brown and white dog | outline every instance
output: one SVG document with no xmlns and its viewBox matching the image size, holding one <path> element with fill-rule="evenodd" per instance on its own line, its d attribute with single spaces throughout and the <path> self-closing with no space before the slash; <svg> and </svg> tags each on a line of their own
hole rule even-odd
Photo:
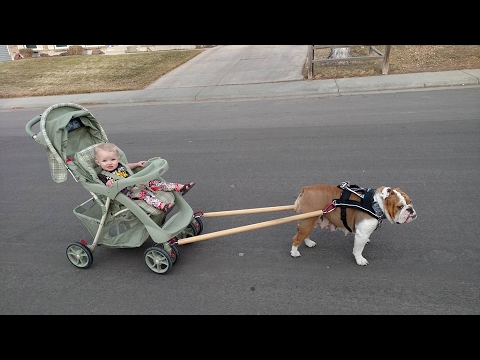
<svg viewBox="0 0 480 360">
<path fill-rule="evenodd" d="M 369 238 L 384 217 L 391 223 L 400 224 L 409 223 L 418 217 L 412 203 L 410 197 L 399 188 L 382 186 L 376 189 L 372 189 L 373 201 L 377 203 L 380 209 L 380 219 L 354 207 L 346 207 L 346 221 L 354 236 L 353 254 L 358 265 L 368 265 L 368 261 L 362 256 L 365 245 L 370 242 Z M 309 238 L 313 228 L 318 226 L 322 229 L 328 229 L 332 231 L 341 230 L 346 236 L 349 232 L 341 220 L 341 208 L 337 206 L 331 206 L 334 199 L 340 199 L 343 190 L 336 185 L 324 184 L 319 184 L 303 187 L 294 204 L 294 210 L 297 215 L 320 210 L 324 212 L 320 217 L 302 219 L 297 221 L 297 232 L 293 239 L 292 247 L 290 253 L 293 258 L 301 256 L 298 248 L 303 241 L 310 248 L 317 244 Z M 351 192 L 349 200 L 362 201 L 357 192 Z"/>
</svg>

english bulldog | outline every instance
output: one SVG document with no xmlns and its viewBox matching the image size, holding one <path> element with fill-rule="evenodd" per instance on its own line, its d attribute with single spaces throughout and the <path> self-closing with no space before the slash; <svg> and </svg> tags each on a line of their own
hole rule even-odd
<svg viewBox="0 0 480 360">
<path fill-rule="evenodd" d="M 323 214 L 317 217 L 302 219 L 297 221 L 297 231 L 294 237 L 290 253 L 293 258 L 301 256 L 298 248 L 303 241 L 310 248 L 317 244 L 309 238 L 313 228 L 318 226 L 322 229 L 343 231 L 346 235 L 351 232 L 354 236 L 353 254 L 357 264 L 363 266 L 368 265 L 368 261 L 362 255 L 365 245 L 370 242 L 370 236 L 381 223 L 383 219 L 387 219 L 390 223 L 401 224 L 409 223 L 418 217 L 408 195 L 398 187 L 394 188 L 383 186 L 373 189 L 360 188 L 356 185 L 350 186 L 347 181 L 340 185 L 320 184 L 303 187 L 294 204 L 294 211 L 299 214 L 323 210 Z"/>
</svg>

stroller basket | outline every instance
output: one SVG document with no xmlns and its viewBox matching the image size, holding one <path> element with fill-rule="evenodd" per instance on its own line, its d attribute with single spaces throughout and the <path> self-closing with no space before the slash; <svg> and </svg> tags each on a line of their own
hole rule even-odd
<svg viewBox="0 0 480 360">
<path fill-rule="evenodd" d="M 130 217 L 118 217 L 113 219 L 104 225 L 100 237 L 102 237 L 101 244 L 109 247 L 120 248 L 127 248 L 140 247 L 150 236 L 143 223 L 129 212 Z M 102 208 L 93 199 L 76 207 L 73 211 L 76 216 L 80 219 L 93 237 L 95 237 L 100 227 L 102 216 Z"/>
</svg>

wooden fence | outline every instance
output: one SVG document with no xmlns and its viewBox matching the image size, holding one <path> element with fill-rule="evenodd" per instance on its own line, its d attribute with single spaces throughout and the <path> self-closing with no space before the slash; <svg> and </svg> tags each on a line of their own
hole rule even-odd
<svg viewBox="0 0 480 360">
<path fill-rule="evenodd" d="M 373 45 L 309 45 L 307 57 L 308 59 L 308 78 L 310 81 L 313 77 L 313 68 L 315 63 L 341 62 L 342 61 L 357 61 L 374 60 L 383 59 L 382 68 L 382 74 L 384 75 L 388 74 L 389 66 L 390 45 L 385 45 L 385 51 L 383 52 L 379 50 Z M 345 48 L 360 47 L 362 46 L 368 46 L 369 48 L 367 56 L 355 56 L 333 59 L 328 58 L 326 59 L 315 59 L 315 50 L 320 49 L 329 48 L 333 50 L 335 48 Z"/>
</svg>

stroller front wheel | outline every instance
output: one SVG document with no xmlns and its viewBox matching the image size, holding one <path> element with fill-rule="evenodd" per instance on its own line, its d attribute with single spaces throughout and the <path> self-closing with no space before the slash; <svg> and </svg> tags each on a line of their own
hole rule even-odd
<svg viewBox="0 0 480 360">
<path fill-rule="evenodd" d="M 93 261 L 93 255 L 90 249 L 86 246 L 80 242 L 76 242 L 69 245 L 66 250 L 66 254 L 69 261 L 76 267 L 85 269 L 90 267 Z"/>
<path fill-rule="evenodd" d="M 178 260 L 180 256 L 179 251 L 176 245 L 172 243 L 170 246 L 173 252 L 172 263 L 173 264 L 175 264 L 177 260 Z"/>
<path fill-rule="evenodd" d="M 156 273 L 160 274 L 164 274 L 171 270 L 172 266 L 172 260 L 170 255 L 165 249 L 158 247 L 154 246 L 147 249 L 144 254 L 144 258 L 146 263 L 150 270 Z"/>
<path fill-rule="evenodd" d="M 177 246 L 173 241 L 176 239 L 174 238 L 173 238 L 168 241 L 168 245 L 167 247 L 166 245 L 167 243 L 162 243 L 161 245 L 164 250 L 171 255 L 170 256 L 170 257 L 172 261 L 172 265 L 174 265 L 179 258 L 180 256 L 179 251 Z"/>
</svg>

